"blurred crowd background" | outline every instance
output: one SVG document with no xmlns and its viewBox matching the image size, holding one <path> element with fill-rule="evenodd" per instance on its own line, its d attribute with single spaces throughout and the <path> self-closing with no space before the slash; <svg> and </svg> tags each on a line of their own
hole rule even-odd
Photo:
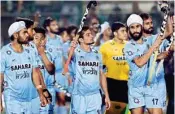
<svg viewBox="0 0 175 114">
<path fill-rule="evenodd" d="M 62 27 L 66 27 L 70 25 L 75 25 L 79 26 L 84 10 L 88 2 L 89 1 L 26 1 L 24 2 L 23 0 L 15 1 L 7 0 L 9 1 L 1 1 L 1 47 L 9 42 L 9 40 L 7 32 L 9 25 L 14 21 L 16 17 L 27 17 L 33 19 L 36 12 L 40 12 L 41 16 L 40 20 L 40 24 L 42 24 L 44 19 L 49 16 L 56 18 L 59 22 L 59 26 Z M 163 13 L 161 13 L 158 5 L 156 1 L 98 1 L 98 6 L 90 11 L 90 15 L 87 16 L 97 16 L 99 19 L 100 23 L 107 21 L 111 24 L 116 21 L 120 21 L 124 23 L 125 23 L 127 18 L 131 13 L 135 13 L 139 14 L 144 12 L 148 13 L 152 16 L 153 20 L 155 33 L 160 30 L 159 29 L 163 19 Z M 171 10 L 174 10 L 174 1 L 171 1 Z"/>
</svg>

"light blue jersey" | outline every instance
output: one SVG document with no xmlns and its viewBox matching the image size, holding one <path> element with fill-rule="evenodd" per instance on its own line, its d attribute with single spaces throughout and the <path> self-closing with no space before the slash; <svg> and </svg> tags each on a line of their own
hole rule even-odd
<svg viewBox="0 0 175 114">
<path fill-rule="evenodd" d="M 75 50 L 73 59 L 76 70 L 75 68 L 75 81 L 73 83 L 73 93 L 71 94 L 87 95 L 91 95 L 97 93 L 99 93 L 100 85 L 100 70 L 102 70 L 102 58 L 100 54 L 95 50 L 91 50 L 91 52 L 85 52 L 79 45 Z"/>
<path fill-rule="evenodd" d="M 64 43 L 63 46 L 63 51 L 65 59 L 69 58 L 68 57 L 68 53 L 70 46 L 70 41 L 68 41 Z"/>
<path fill-rule="evenodd" d="M 39 60 L 39 56 L 36 45 L 35 46 L 34 42 L 31 41 L 31 43 L 30 41 L 28 45 L 24 45 L 24 47 L 28 49 L 29 50 L 30 50 L 31 55 L 33 59 L 37 62 Z M 30 96 L 33 98 L 31 99 L 36 99 L 34 98 L 38 97 L 38 93 L 34 85 L 32 86 L 31 87 L 32 94 Z M 39 68 L 38 64 L 37 65 Z"/>
<path fill-rule="evenodd" d="M 160 82 L 160 81 L 164 82 L 164 69 L 162 66 L 160 70 L 159 69 L 159 74 L 158 72 L 156 76 L 156 74 L 157 68 L 160 61 L 156 61 L 156 63 L 154 71 L 152 78 L 152 83 L 151 81 L 152 85 L 154 83 Z M 168 40 L 165 39 L 162 43 L 159 48 L 159 51 L 158 52 L 160 53 L 167 50 L 166 49 L 166 48 L 168 44 Z M 151 47 L 157 38 L 159 36 L 157 35 L 152 35 L 146 38 L 148 41 Z M 148 66 L 149 68 L 149 73 L 151 71 L 151 67 L 153 62 L 154 56 L 154 54 L 152 54 L 151 58 L 150 58 Z"/>
<path fill-rule="evenodd" d="M 63 44 L 60 36 L 59 37 L 57 34 L 55 38 L 51 38 L 48 36 L 47 35 L 47 40 L 46 45 L 50 46 L 51 47 L 53 48 L 50 48 L 50 52 L 54 51 L 56 52 L 54 52 L 56 57 L 55 62 L 56 72 L 62 72 L 63 66 L 63 46 L 62 48 Z"/>
<path fill-rule="evenodd" d="M 62 42 L 61 36 L 57 35 L 55 35 L 55 38 L 52 38 L 47 35 L 46 37 L 47 39 L 46 43 L 48 44 L 46 45 L 51 45 L 57 47 L 61 45 L 63 45 L 63 40 Z"/>
<path fill-rule="evenodd" d="M 31 50 L 27 49 L 29 48 L 24 48 L 24 49 L 22 53 L 16 53 L 12 48 L 11 43 L 7 44 L 9 45 L 4 46 L 1 50 L 2 57 L 1 60 L 1 73 L 5 74 L 4 75 L 4 94 L 5 100 L 10 98 L 12 100 L 16 100 L 22 102 L 27 102 L 32 100 L 32 99 L 31 95 L 33 94 L 30 88 L 34 86 L 32 80 L 32 68 L 38 67 L 36 61 L 32 56 Z M 35 98 L 37 97 L 36 95 Z"/>
<path fill-rule="evenodd" d="M 127 61 L 129 65 L 130 69 L 128 84 L 131 86 L 136 87 L 143 86 L 147 84 L 148 72 L 148 62 L 140 68 L 135 64 L 133 60 L 137 57 L 144 55 L 148 50 L 149 49 L 149 45 L 147 41 L 147 40 L 144 39 L 143 42 L 143 44 L 139 44 L 135 42 L 137 41 L 131 40 L 126 44 L 126 45 L 124 49 L 124 51 Z"/>
<path fill-rule="evenodd" d="M 54 81 L 54 75 L 50 75 L 46 69 L 43 62 L 42 63 L 42 59 L 40 55 L 39 57 L 40 58 L 38 62 L 37 60 L 40 69 L 42 73 L 42 75 L 44 79 L 44 81 L 48 90 L 52 96 L 52 102 L 46 106 L 44 107 L 40 107 L 40 114 L 52 114 L 54 109 L 56 95 L 55 97 L 56 92 L 55 94 L 54 83 L 55 79 Z M 47 45 L 46 48 L 45 52 L 47 57 L 49 60 L 49 61 L 53 63 L 55 59 L 55 56 L 53 48 Z"/>
<path fill-rule="evenodd" d="M 42 73 L 42 75 L 44 79 L 44 81 L 47 87 L 53 87 L 54 85 L 54 76 L 49 74 L 45 67 L 43 62 L 41 56 L 39 56 L 39 60 L 37 62 L 39 66 L 40 70 Z M 49 46 L 46 46 L 46 50 L 45 51 L 46 55 L 49 60 L 49 61 L 53 63 L 55 59 L 54 53 L 55 52 L 51 50 L 53 49 Z"/>
<path fill-rule="evenodd" d="M 56 35 L 56 37 L 54 38 L 50 38 L 47 34 L 47 40 L 46 45 L 50 45 L 48 46 L 52 47 L 51 50 L 52 51 L 54 52 L 56 57 L 54 61 L 55 69 L 56 69 L 55 76 L 56 82 L 58 83 L 63 87 L 67 89 L 68 85 L 68 81 L 66 77 L 62 75 L 63 68 L 64 66 L 63 67 L 64 63 L 63 64 L 64 60 L 64 56 L 63 47 L 63 42 L 60 36 Z M 55 89 L 59 92 L 61 90 L 57 89 Z"/>
</svg>

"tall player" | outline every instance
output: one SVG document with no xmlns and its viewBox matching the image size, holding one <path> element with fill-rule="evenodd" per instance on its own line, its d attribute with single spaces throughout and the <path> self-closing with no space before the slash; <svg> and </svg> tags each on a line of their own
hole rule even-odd
<svg viewBox="0 0 175 114">
<path fill-rule="evenodd" d="M 46 85 L 47 89 L 44 89 L 44 93 L 46 91 L 50 91 L 46 93 L 43 94 L 51 93 L 52 94 L 48 94 L 47 97 L 50 98 L 51 104 L 50 104 L 45 107 L 40 107 L 40 114 L 53 114 L 54 110 L 55 102 L 55 96 L 54 81 L 55 67 L 53 63 L 54 63 L 54 59 L 55 59 L 53 48 L 52 48 L 47 45 L 46 47 L 46 40 L 45 31 L 44 29 L 40 27 L 35 27 L 37 28 L 34 28 L 35 33 L 34 36 L 34 42 L 37 48 L 39 55 L 38 65 L 39 65 L 41 71 L 44 78 L 44 81 Z"/>
<path fill-rule="evenodd" d="M 50 17 L 49 17 L 47 18 L 46 18 L 43 25 L 46 30 L 46 45 L 49 45 L 53 47 L 54 49 L 55 47 L 55 51 L 54 53 L 56 54 L 56 58 L 54 63 L 55 65 L 55 78 L 57 83 L 61 84 L 64 88 L 68 88 L 68 82 L 67 77 L 63 76 L 62 73 L 64 62 L 63 49 L 62 47 L 63 43 L 61 37 L 55 34 L 58 32 L 58 27 L 59 27 L 57 22 L 58 21 Z M 58 107 L 56 109 L 57 114 L 58 112 L 62 114 L 67 114 L 67 110 L 65 106 L 65 94 L 60 90 L 56 89 L 57 102 L 56 103 Z"/>
<path fill-rule="evenodd" d="M 147 38 L 143 39 L 142 36 L 142 30 L 143 22 L 142 18 L 138 15 L 134 14 L 131 14 L 127 20 L 127 24 L 131 38 L 131 39 L 126 45 L 124 49 L 124 52 L 130 68 L 128 84 L 129 108 L 131 109 L 131 113 L 134 114 L 142 114 L 144 113 L 143 109 L 144 105 L 148 110 L 150 114 L 163 114 L 162 109 L 165 104 L 166 98 L 166 91 L 165 84 L 160 82 L 164 82 L 164 81 L 161 76 L 156 79 L 153 79 L 151 85 L 147 85 L 147 81 L 149 72 L 149 69 L 151 64 L 149 63 L 150 61 L 151 56 L 155 50 L 157 50 L 161 44 L 164 38 L 164 37 L 157 36 L 159 37 L 151 45 Z M 157 58 L 157 61 L 166 57 L 164 53 L 160 53 Z"/>
<path fill-rule="evenodd" d="M 120 113 L 125 111 L 126 104 L 128 103 L 128 90 L 127 83 L 128 79 L 129 67 L 126 60 L 125 56 L 124 51 L 123 51 L 126 44 L 126 40 L 128 39 L 127 32 L 126 28 L 124 24 L 119 22 L 116 22 L 112 24 L 112 31 L 114 35 L 114 37 L 113 39 L 108 41 L 101 45 L 100 50 L 101 53 L 103 58 L 103 63 L 106 70 L 106 74 L 107 78 L 109 95 L 112 102 L 111 108 L 107 113 L 111 114 Z M 117 109 L 116 108 L 117 106 L 121 107 Z M 120 95 L 119 93 L 120 91 Z"/>
<path fill-rule="evenodd" d="M 152 19 L 150 15 L 145 13 L 144 13 L 140 14 L 140 15 L 143 20 L 143 37 L 147 38 L 147 40 L 151 41 L 149 42 L 154 42 L 156 39 L 158 34 L 154 35 L 153 34 L 154 29 L 153 26 L 154 28 L 152 21 Z M 161 53 L 165 53 L 163 54 L 167 56 L 166 57 L 171 53 L 168 53 L 172 51 L 175 49 L 171 48 L 167 51 L 166 50 L 166 46 L 167 46 L 169 42 L 167 38 L 167 37 L 172 35 L 173 31 L 173 28 L 172 23 L 169 15 L 168 18 L 167 24 L 165 30 L 164 37 L 166 38 L 161 45 L 159 49 L 160 54 Z M 164 69 L 163 64 L 161 68 L 158 72 L 157 69 L 155 75 L 157 72 L 158 76 L 157 75 L 156 77 L 159 77 L 158 81 L 160 82 L 162 79 L 163 81 L 162 83 L 166 83 L 164 81 L 164 77 L 165 73 L 164 74 Z M 150 66 L 152 63 L 153 59 L 150 59 Z M 158 62 L 157 62 L 158 64 L 160 63 Z M 154 78 L 155 76 L 153 76 Z M 151 70 L 151 67 L 150 68 Z"/>
<path fill-rule="evenodd" d="M 1 49 L 2 58 L 1 59 L 1 88 L 3 85 L 3 90 L 5 102 L 6 112 L 8 114 L 16 113 L 17 114 L 25 113 L 28 114 L 35 113 L 35 111 L 31 110 L 32 108 L 32 102 L 33 98 L 30 96 L 33 94 L 31 90 L 34 84 L 38 92 L 40 98 L 41 104 L 41 106 L 46 106 L 47 102 L 43 94 L 43 91 L 38 74 L 36 69 L 38 66 L 35 59 L 31 56 L 31 51 L 27 48 L 23 47 L 22 44 L 27 44 L 28 42 L 28 35 L 29 37 L 27 30 L 23 21 L 18 21 L 20 22 L 15 22 L 11 24 L 8 30 L 9 37 L 11 38 L 11 43 L 8 44 Z M 0 96 L 1 94 L 2 96 L 2 90 L 1 92 Z"/>
<path fill-rule="evenodd" d="M 73 61 L 75 66 L 75 73 L 73 85 L 72 99 L 71 104 L 72 113 L 79 114 L 100 114 L 101 106 L 102 100 L 101 102 L 101 97 L 99 89 L 100 89 L 100 83 L 106 97 L 105 98 L 106 106 L 108 110 L 110 107 L 110 100 L 108 95 L 106 78 L 102 70 L 102 58 L 98 51 L 91 48 L 91 44 L 93 44 L 94 43 L 92 34 L 89 27 L 85 26 L 84 26 L 79 34 L 79 40 L 78 40 L 80 44 L 75 50 L 73 57 Z"/>
<path fill-rule="evenodd" d="M 23 45 L 24 46 L 30 50 L 32 54 L 32 57 L 36 59 L 37 59 L 38 62 L 39 58 L 38 52 L 36 46 L 33 41 L 33 35 L 35 31 L 34 30 L 34 21 L 28 18 L 19 18 L 19 17 L 15 20 L 18 21 L 24 21 L 26 26 L 29 37 L 28 43 Z M 33 87 L 34 88 L 30 91 L 33 91 L 33 94 L 30 96 L 33 98 L 32 102 L 32 106 L 33 106 L 31 110 L 35 111 L 36 114 L 39 113 L 39 107 L 40 109 L 39 101 L 39 97 L 37 96 L 37 92 L 35 88 Z M 39 68 L 39 67 L 36 69 L 38 74 L 39 75 L 43 90 L 44 89 L 46 89 L 46 85 L 45 85 L 43 77 L 41 72 Z M 50 93 L 46 93 L 50 91 L 45 91 L 45 93 L 49 94 Z M 49 97 L 47 100 L 50 102 Z"/>
</svg>

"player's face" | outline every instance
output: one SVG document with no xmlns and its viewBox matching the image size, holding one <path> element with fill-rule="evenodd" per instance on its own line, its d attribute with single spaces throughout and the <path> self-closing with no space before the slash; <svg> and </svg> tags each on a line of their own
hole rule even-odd
<svg viewBox="0 0 175 114">
<path fill-rule="evenodd" d="M 83 37 L 84 37 L 83 40 L 84 44 L 89 45 L 93 44 L 94 42 L 93 36 L 90 30 L 86 30 L 88 31 L 85 31 Z"/>
<path fill-rule="evenodd" d="M 153 23 L 151 18 L 150 18 L 146 20 L 144 20 L 143 27 L 143 32 L 148 34 L 152 34 L 153 32 Z"/>
<path fill-rule="evenodd" d="M 98 28 L 99 22 L 96 18 L 93 18 L 91 21 L 91 27 L 93 31 L 97 33 L 98 32 Z"/>
<path fill-rule="evenodd" d="M 41 33 L 35 33 L 34 36 L 34 42 L 36 45 L 40 45 L 44 46 L 45 44 L 45 38 L 43 34 Z"/>
<path fill-rule="evenodd" d="M 128 38 L 126 27 L 122 27 L 116 32 L 117 34 L 117 38 L 119 38 L 121 40 L 127 40 Z"/>
<path fill-rule="evenodd" d="M 59 26 L 58 25 L 58 24 L 56 20 L 51 22 L 49 27 L 50 31 L 50 32 L 54 33 L 57 33 L 58 31 Z"/>
<path fill-rule="evenodd" d="M 29 35 L 29 41 L 32 41 L 33 39 L 34 29 L 33 25 L 27 29 L 27 31 Z"/>
<path fill-rule="evenodd" d="M 29 35 L 27 31 L 27 29 L 22 29 L 22 30 L 18 32 L 18 36 L 17 41 L 19 44 L 27 44 L 29 39 Z"/>
<path fill-rule="evenodd" d="M 135 40 L 136 41 L 140 39 L 142 35 L 142 26 L 139 24 L 133 23 L 135 24 L 131 24 L 129 28 L 129 31 L 131 38 Z"/>
<path fill-rule="evenodd" d="M 65 31 L 64 30 L 62 37 L 65 42 L 67 42 L 69 39 L 68 33 Z"/>
<path fill-rule="evenodd" d="M 108 28 L 104 31 L 104 33 L 105 35 L 109 37 L 112 35 L 112 31 L 110 27 Z"/>
</svg>

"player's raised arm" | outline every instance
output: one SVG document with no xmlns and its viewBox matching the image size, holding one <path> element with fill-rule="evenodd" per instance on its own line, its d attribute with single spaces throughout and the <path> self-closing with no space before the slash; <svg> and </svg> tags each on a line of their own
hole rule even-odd
<svg viewBox="0 0 175 114">
<path fill-rule="evenodd" d="M 51 63 L 46 55 L 46 53 L 44 51 L 44 47 L 41 46 L 36 49 L 38 49 L 38 53 L 39 53 L 41 57 L 45 67 L 49 74 L 52 75 L 55 73 L 55 67 L 53 63 Z"/>
</svg>

